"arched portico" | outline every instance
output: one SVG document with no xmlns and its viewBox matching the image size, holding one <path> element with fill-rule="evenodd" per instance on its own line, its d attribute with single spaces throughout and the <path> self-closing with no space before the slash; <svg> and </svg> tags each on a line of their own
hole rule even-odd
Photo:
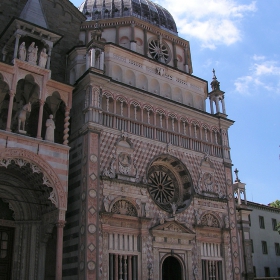
<svg viewBox="0 0 280 280">
<path fill-rule="evenodd" d="M 65 222 L 65 215 L 67 199 L 67 194 L 65 186 L 63 186 L 52 167 L 38 155 L 30 151 L 24 149 L 12 148 L 0 149 L 0 208 L 2 206 L 9 215 L 0 216 L 0 232 L 12 231 L 14 235 L 10 261 L 10 279 L 45 279 L 45 260 L 46 256 L 56 260 L 52 267 L 47 268 L 55 272 L 49 279 L 55 279 L 57 280 L 62 278 L 62 253 L 63 229 Z M 49 251 L 46 246 L 54 248 Z M 54 231 L 55 226 L 58 228 Z"/>
</svg>

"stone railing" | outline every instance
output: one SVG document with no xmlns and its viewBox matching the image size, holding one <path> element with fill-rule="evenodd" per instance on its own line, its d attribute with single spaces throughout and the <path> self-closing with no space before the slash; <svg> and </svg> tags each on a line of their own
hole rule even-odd
<svg viewBox="0 0 280 280">
<path fill-rule="evenodd" d="M 171 130 L 166 129 L 157 127 L 157 126 L 130 119 L 125 117 L 102 111 L 99 111 L 99 117 L 97 122 L 102 125 L 140 136 L 166 143 L 169 143 L 175 146 L 181 147 L 187 149 L 192 150 L 203 153 L 207 153 L 208 155 L 217 157 L 222 158 L 230 159 L 229 147 L 223 147 L 219 145 L 196 138 L 191 137 L 187 135 L 175 132 Z"/>
</svg>

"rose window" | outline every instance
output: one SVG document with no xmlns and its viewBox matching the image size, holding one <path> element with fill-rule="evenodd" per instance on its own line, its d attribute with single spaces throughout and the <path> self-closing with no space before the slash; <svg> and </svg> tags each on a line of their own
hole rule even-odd
<svg viewBox="0 0 280 280">
<path fill-rule="evenodd" d="M 151 198 L 162 210 L 173 213 L 180 213 L 190 205 L 192 198 L 193 189 L 192 185 L 192 181 L 189 172 L 181 161 L 174 157 L 169 155 L 160 155 L 155 159 L 153 163 L 149 166 L 147 174 L 147 187 L 149 194 Z"/>
<path fill-rule="evenodd" d="M 165 167 L 163 166 L 153 166 L 150 171 L 149 173 L 148 182 L 149 188 L 149 192 L 153 199 L 159 206 L 165 210 L 169 211 L 173 202 L 176 202 L 178 195 L 178 184 L 176 179 L 173 173 Z"/>
<path fill-rule="evenodd" d="M 152 40 L 149 42 L 148 49 L 149 47 L 149 52 L 153 59 L 157 60 L 161 62 L 165 63 L 169 62 L 169 53 L 168 46 L 163 43 L 159 43 L 161 42 L 158 40 Z"/>
</svg>

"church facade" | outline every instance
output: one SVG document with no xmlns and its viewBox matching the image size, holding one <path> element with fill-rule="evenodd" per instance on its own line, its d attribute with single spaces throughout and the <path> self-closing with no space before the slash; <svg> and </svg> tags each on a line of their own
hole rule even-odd
<svg viewBox="0 0 280 280">
<path fill-rule="evenodd" d="M 247 205 L 241 202 L 241 194 L 245 194 L 245 188 L 238 178 L 233 182 L 228 130 L 234 122 L 227 118 L 224 96 L 214 71 L 209 91 L 207 81 L 193 75 L 192 63 L 189 42 L 179 37 L 174 19 L 166 9 L 148 0 L 87 0 L 77 9 L 67 0 L 43 0 L 3 1 L 0 7 L 1 36 L 0 87 L 0 234 L 1 241 L 0 279 L 108 279 L 112 280 L 203 279 L 252 279 L 253 274 Z M 210 112 L 205 111 L 207 98 L 210 103 Z M 8 9 L 12 1 L 15 8 Z"/>
</svg>

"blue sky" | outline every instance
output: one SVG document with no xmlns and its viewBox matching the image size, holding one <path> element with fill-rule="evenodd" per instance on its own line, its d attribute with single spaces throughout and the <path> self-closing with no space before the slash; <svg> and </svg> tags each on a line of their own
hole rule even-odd
<svg viewBox="0 0 280 280">
<path fill-rule="evenodd" d="M 234 125 L 229 129 L 229 136 L 233 166 L 239 170 L 239 177 L 246 186 L 247 199 L 262 204 L 266 204 L 280 198 L 280 69 L 280 20 L 279 16 L 280 0 L 259 1 L 225 0 L 153 0 L 170 11 L 176 21 L 179 35 L 190 42 L 193 67 L 193 74 L 211 82 L 212 78 L 212 69 L 215 68 L 217 78 L 220 83 L 221 90 L 225 91 L 225 99 L 228 118 L 235 121 Z M 78 7 L 82 1 L 76 0 L 71 2 Z"/>
</svg>

